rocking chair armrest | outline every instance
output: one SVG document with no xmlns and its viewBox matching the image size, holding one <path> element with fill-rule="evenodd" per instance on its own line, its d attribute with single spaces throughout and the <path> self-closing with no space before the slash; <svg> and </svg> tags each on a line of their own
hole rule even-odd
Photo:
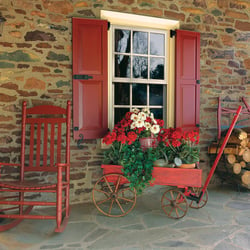
<svg viewBox="0 0 250 250">
<path fill-rule="evenodd" d="M 3 166 L 12 166 L 16 167 L 17 166 L 21 166 L 21 164 L 13 163 L 8 163 L 0 162 L 0 167 Z"/>
<path fill-rule="evenodd" d="M 68 163 L 57 163 L 56 166 L 58 167 L 62 167 L 60 168 L 65 167 L 70 167 L 70 164 Z"/>
</svg>

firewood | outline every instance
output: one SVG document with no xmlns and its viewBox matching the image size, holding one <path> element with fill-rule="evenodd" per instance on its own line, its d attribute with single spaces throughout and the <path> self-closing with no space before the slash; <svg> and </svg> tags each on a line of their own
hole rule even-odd
<svg viewBox="0 0 250 250">
<path fill-rule="evenodd" d="M 241 148 L 239 151 L 238 155 L 241 156 L 242 156 L 245 151 L 245 148 Z"/>
<path fill-rule="evenodd" d="M 240 162 L 241 168 L 245 168 L 246 166 L 246 162 L 244 161 L 242 161 Z"/>
<path fill-rule="evenodd" d="M 250 149 L 246 149 L 248 150 L 245 150 L 242 156 L 243 160 L 248 163 L 249 161 L 250 163 Z"/>
<path fill-rule="evenodd" d="M 247 138 L 243 139 L 240 143 L 241 147 L 244 148 L 248 146 L 249 140 L 250 139 Z"/>
<path fill-rule="evenodd" d="M 241 171 L 241 167 L 240 163 L 234 163 L 233 167 L 233 171 L 235 174 L 239 174 Z"/>
<path fill-rule="evenodd" d="M 233 164 L 236 162 L 236 156 L 233 154 L 229 154 L 228 156 L 227 154 L 227 159 L 228 163 Z"/>
<path fill-rule="evenodd" d="M 237 155 L 239 151 L 239 145 L 230 145 L 228 144 L 225 148 L 223 152 L 225 154 L 233 154 Z M 211 143 L 213 144 L 209 147 L 208 152 L 210 154 L 216 154 L 218 153 L 220 149 L 220 145 L 217 144 L 219 143 Z"/>
<path fill-rule="evenodd" d="M 241 141 L 242 140 L 247 138 L 247 133 L 243 130 L 239 128 L 234 128 L 234 129 L 232 133 L 232 134 L 237 136 L 237 139 L 238 137 Z"/>
<path fill-rule="evenodd" d="M 242 183 L 246 185 L 250 185 L 250 171 L 245 171 L 243 175 L 241 177 Z"/>
</svg>

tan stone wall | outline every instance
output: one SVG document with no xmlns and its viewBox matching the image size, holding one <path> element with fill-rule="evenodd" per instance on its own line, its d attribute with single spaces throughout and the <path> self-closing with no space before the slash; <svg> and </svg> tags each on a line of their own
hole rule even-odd
<svg viewBox="0 0 250 250">
<path fill-rule="evenodd" d="M 223 98 L 236 99 L 242 96 L 247 97 L 250 103 L 250 19 L 250 4 L 249 0 L 112 0 L 95 0 L 89 1 L 69 0 L 0 0 L 0 10 L 7 21 L 4 27 L 4 32 L 0 40 L 0 161 L 18 161 L 20 141 L 20 113 L 22 100 L 27 100 L 29 106 L 44 103 L 54 104 L 65 106 L 68 99 L 72 100 L 72 91 L 71 68 L 72 64 L 71 45 L 71 17 L 99 18 L 101 9 L 173 19 L 181 21 L 181 29 L 196 31 L 201 33 L 201 143 L 203 151 L 202 158 L 205 162 L 201 164 L 204 170 L 204 176 L 209 169 L 208 158 L 206 153 L 207 147 L 216 135 L 216 116 L 217 98 L 220 94 Z M 72 140 L 71 202 L 78 202 L 90 200 L 90 193 L 93 183 L 100 174 L 100 167 L 102 156 L 98 141 L 94 140 L 85 141 L 83 149 L 78 149 L 76 142 Z"/>
</svg>

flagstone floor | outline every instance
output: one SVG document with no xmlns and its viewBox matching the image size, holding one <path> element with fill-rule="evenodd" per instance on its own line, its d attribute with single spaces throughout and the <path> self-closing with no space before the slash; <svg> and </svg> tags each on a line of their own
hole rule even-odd
<svg viewBox="0 0 250 250">
<path fill-rule="evenodd" d="M 208 188 L 209 198 L 206 206 L 198 210 L 189 208 L 186 216 L 181 219 L 176 220 L 168 218 L 161 208 L 160 200 L 162 195 L 166 188 L 162 186 L 155 186 L 147 189 L 143 194 L 139 196 L 135 207 L 128 215 L 118 218 L 110 218 L 103 215 L 98 211 L 92 203 L 72 205 L 70 220 L 68 225 L 63 233 L 54 233 L 55 222 L 51 221 L 28 220 L 24 221 L 16 227 L 8 231 L 0 233 L 0 250 L 20 250 L 24 249 L 31 250 L 49 249 L 58 250 L 107 250 L 157 250 L 163 249 L 186 250 L 192 249 L 211 250 L 227 250 L 250 249 L 250 194 L 249 190 L 242 190 L 239 192 L 236 187 L 222 186 Z M 39 213 L 40 209 L 35 212 Z"/>
</svg>

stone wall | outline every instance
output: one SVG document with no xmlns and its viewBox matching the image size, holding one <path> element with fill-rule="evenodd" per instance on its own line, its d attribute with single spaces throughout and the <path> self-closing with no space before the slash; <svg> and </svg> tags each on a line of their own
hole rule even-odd
<svg viewBox="0 0 250 250">
<path fill-rule="evenodd" d="M 106 0 L 89 0 L 0 0 L 0 11 L 7 20 L 5 24 L 3 34 L 0 40 L 0 161 L 17 162 L 19 157 L 20 149 L 20 114 L 22 101 L 27 100 L 28 106 L 40 104 L 53 104 L 65 106 L 68 99 L 72 100 L 72 70 L 71 17 L 99 18 L 101 9 L 179 20 L 181 24 L 181 29 L 196 31 L 201 33 L 201 128 L 202 166 L 205 175 L 209 168 L 207 153 L 207 146 L 215 139 L 216 129 L 216 116 L 217 98 L 220 94 L 225 99 L 237 99 L 241 96 L 245 96 L 250 101 L 250 0 Z M 91 200 L 90 192 L 94 182 L 101 173 L 100 168 L 102 156 L 98 140 L 86 140 L 82 149 L 78 148 L 76 142 L 71 140 L 71 157 L 72 161 L 71 176 L 71 203 Z"/>
</svg>

